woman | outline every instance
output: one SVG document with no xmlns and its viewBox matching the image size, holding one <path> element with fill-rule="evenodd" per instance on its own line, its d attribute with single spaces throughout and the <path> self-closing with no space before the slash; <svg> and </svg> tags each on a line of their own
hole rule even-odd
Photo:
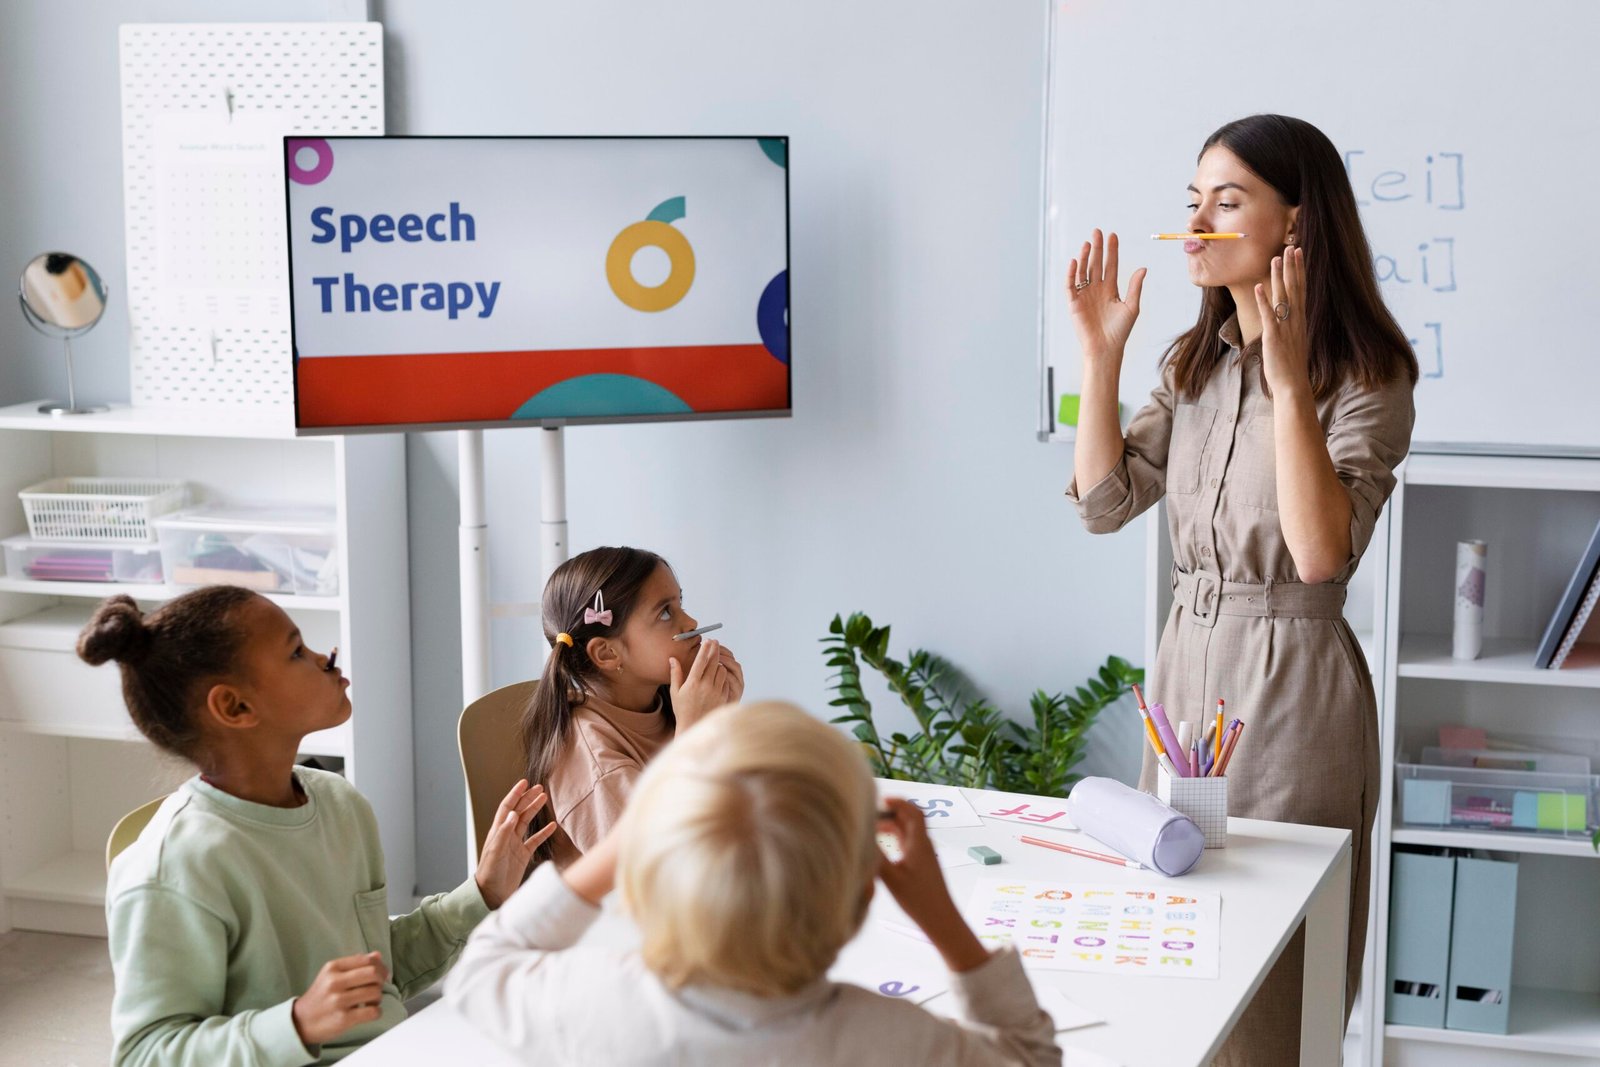
<svg viewBox="0 0 1600 1067">
<path fill-rule="evenodd" d="M 1339 152 L 1315 126 L 1283 115 L 1256 115 L 1227 124 L 1205 141 L 1189 191 L 1189 233 L 1244 233 L 1242 239 L 1186 241 L 1188 273 L 1203 294 L 1197 323 L 1166 350 L 1159 387 L 1123 433 L 1117 420 L 1119 374 L 1145 271 L 1133 272 L 1125 299 L 1119 298 L 1117 238 L 1096 232 L 1069 267 L 1068 301 L 1085 361 L 1072 486 L 1068 492 L 1090 532 L 1113 532 L 1166 494 L 1174 565 L 1174 602 L 1161 640 L 1151 688 L 1176 718 L 1201 724 L 1220 696 L 1247 724 L 1229 767 L 1231 815 L 1347 828 L 1353 833 L 1354 862 L 1346 1009 L 1354 995 L 1364 948 L 1370 868 L 1370 836 L 1379 791 L 1376 704 L 1367 664 L 1341 612 L 1346 592 L 1409 446 L 1417 365 L 1409 343 L 1382 302 L 1354 198 Z M 1297 1063 L 1303 937 L 1295 937 L 1244 1016 L 1216 1063 Z M 1153 784 L 1154 758 L 1147 750 L 1141 784 Z"/>
</svg>

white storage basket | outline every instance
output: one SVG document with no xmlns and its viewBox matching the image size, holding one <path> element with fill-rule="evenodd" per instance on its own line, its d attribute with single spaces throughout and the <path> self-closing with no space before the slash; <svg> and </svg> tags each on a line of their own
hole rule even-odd
<svg viewBox="0 0 1600 1067">
<path fill-rule="evenodd" d="M 150 519 L 181 508 L 187 503 L 187 483 L 176 480 L 100 477 L 62 477 L 43 482 L 20 491 L 31 538 L 43 541 L 90 541 L 124 543 L 154 543 L 158 537 Z"/>
</svg>

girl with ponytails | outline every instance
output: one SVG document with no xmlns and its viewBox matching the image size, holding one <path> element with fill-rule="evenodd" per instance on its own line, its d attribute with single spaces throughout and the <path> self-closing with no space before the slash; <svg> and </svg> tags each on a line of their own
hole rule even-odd
<svg viewBox="0 0 1600 1067">
<path fill-rule="evenodd" d="M 669 564 L 655 553 L 628 547 L 601 547 L 573 557 L 551 574 L 542 598 L 542 628 L 551 648 L 537 690 L 523 716 L 522 734 L 527 753 L 527 781 L 544 784 L 550 799 L 549 814 L 561 828 L 542 850 L 562 868 L 599 843 L 620 818 L 633 787 L 646 764 L 681 730 L 718 706 L 739 701 L 745 688 L 742 668 L 730 650 L 712 638 L 673 639 L 700 628 L 697 620 L 685 611 L 682 590 Z"/>
</svg>

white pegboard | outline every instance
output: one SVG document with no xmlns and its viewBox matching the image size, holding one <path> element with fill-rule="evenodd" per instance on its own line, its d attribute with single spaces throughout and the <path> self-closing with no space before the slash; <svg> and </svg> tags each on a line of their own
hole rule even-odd
<svg viewBox="0 0 1600 1067">
<path fill-rule="evenodd" d="M 378 23 L 124 24 L 120 33 L 131 397 L 134 406 L 234 408 L 290 412 L 293 402 L 281 138 L 284 134 L 377 135 L 384 130 L 382 28 Z"/>
</svg>

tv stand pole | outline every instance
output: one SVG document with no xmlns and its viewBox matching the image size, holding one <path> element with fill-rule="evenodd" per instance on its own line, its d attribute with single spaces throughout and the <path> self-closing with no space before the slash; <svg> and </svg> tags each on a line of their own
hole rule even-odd
<svg viewBox="0 0 1600 1067">
<path fill-rule="evenodd" d="M 490 691 L 490 613 L 488 575 L 488 545 L 483 448 L 483 430 L 461 430 L 458 434 L 460 618 L 462 661 L 462 696 L 464 707 Z"/>
<path fill-rule="evenodd" d="M 458 430 L 458 469 L 460 505 L 459 523 L 462 655 L 462 695 L 464 707 L 491 690 L 490 654 L 491 648 L 490 621 L 492 616 L 539 615 L 539 604 L 491 606 L 488 567 L 488 530 L 484 471 L 483 430 Z M 566 511 L 564 427 L 545 427 L 540 434 L 541 488 L 540 532 L 541 592 L 551 573 L 568 558 L 568 527 Z"/>
<path fill-rule="evenodd" d="M 541 472 L 540 551 L 541 574 L 540 595 L 554 570 L 568 558 L 568 528 L 566 506 L 564 443 L 564 427 L 545 427 L 540 437 Z"/>
</svg>

